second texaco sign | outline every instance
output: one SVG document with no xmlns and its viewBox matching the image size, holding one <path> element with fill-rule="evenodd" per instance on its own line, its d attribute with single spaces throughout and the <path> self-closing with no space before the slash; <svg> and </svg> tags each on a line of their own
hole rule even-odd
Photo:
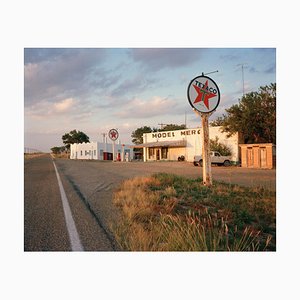
<svg viewBox="0 0 300 300">
<path fill-rule="evenodd" d="M 118 131 L 115 129 L 111 129 L 108 134 L 110 139 L 113 141 L 116 141 L 118 139 L 119 135 Z"/>
</svg>

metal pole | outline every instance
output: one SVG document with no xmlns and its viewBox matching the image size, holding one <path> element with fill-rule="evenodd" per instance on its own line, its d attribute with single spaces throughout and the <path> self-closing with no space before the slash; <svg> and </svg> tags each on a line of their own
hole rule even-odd
<svg viewBox="0 0 300 300">
<path fill-rule="evenodd" d="M 113 141 L 113 161 L 115 161 L 115 141 Z"/>
<path fill-rule="evenodd" d="M 244 95 L 244 67 L 242 63 L 242 76 L 243 90 L 243 97 Z"/>
<path fill-rule="evenodd" d="M 210 152 L 209 133 L 209 129 L 208 120 L 209 114 L 207 113 L 201 113 L 202 123 L 203 134 L 202 137 L 202 149 L 203 169 L 203 184 L 207 186 L 211 186 L 212 185 L 212 181 L 211 160 Z"/>
</svg>

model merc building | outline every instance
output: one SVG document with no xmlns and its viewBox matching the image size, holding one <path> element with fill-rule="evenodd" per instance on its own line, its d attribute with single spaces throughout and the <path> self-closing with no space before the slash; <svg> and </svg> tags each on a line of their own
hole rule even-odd
<svg viewBox="0 0 300 300">
<path fill-rule="evenodd" d="M 143 134 L 143 144 L 136 145 L 135 148 L 143 148 L 143 157 L 144 161 L 174 160 L 178 160 L 178 157 L 184 156 L 185 160 L 189 162 L 193 162 L 194 156 L 202 154 L 202 136 L 203 132 L 202 128 L 193 128 L 191 129 L 186 129 L 161 132 L 155 132 Z M 209 127 L 209 135 L 210 139 L 218 138 L 219 142 L 229 147 L 232 154 L 231 161 L 234 163 L 238 163 L 239 159 L 239 139 L 238 132 L 230 137 L 227 137 L 226 133 L 221 133 L 221 127 Z"/>
</svg>

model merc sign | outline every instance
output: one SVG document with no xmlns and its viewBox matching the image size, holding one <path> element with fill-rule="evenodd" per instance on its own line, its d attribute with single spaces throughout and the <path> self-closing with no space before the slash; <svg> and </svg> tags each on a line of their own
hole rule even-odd
<svg viewBox="0 0 300 300">
<path fill-rule="evenodd" d="M 152 133 L 152 137 L 154 140 L 154 138 L 158 139 L 163 138 L 174 137 L 179 135 L 179 131 L 175 132 L 174 131 L 172 132 L 166 132 Z M 200 134 L 201 129 L 196 130 L 192 129 L 194 130 L 188 130 L 180 131 L 180 136 L 194 135 L 199 134 Z"/>
</svg>

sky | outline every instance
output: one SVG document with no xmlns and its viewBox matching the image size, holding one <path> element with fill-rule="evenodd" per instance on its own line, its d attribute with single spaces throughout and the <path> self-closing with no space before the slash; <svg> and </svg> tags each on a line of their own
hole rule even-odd
<svg viewBox="0 0 300 300">
<path fill-rule="evenodd" d="M 211 121 L 225 113 L 225 109 L 237 103 L 243 94 L 243 88 L 245 93 L 256 91 L 261 87 L 276 82 L 276 48 L 155 48 L 24 48 L 24 146 L 46 152 L 55 146 L 62 146 L 62 135 L 74 129 L 82 131 L 90 137 L 90 141 L 103 141 L 103 134 L 114 128 L 118 130 L 121 143 L 132 144 L 131 132 L 142 126 L 160 128 L 160 124 L 186 124 L 188 128 L 199 127 L 201 123 L 200 117 L 194 113 L 187 99 L 187 89 L 191 80 L 203 73 L 212 78 L 218 85 L 221 95 L 219 107 L 210 118 Z"/>
</svg>

